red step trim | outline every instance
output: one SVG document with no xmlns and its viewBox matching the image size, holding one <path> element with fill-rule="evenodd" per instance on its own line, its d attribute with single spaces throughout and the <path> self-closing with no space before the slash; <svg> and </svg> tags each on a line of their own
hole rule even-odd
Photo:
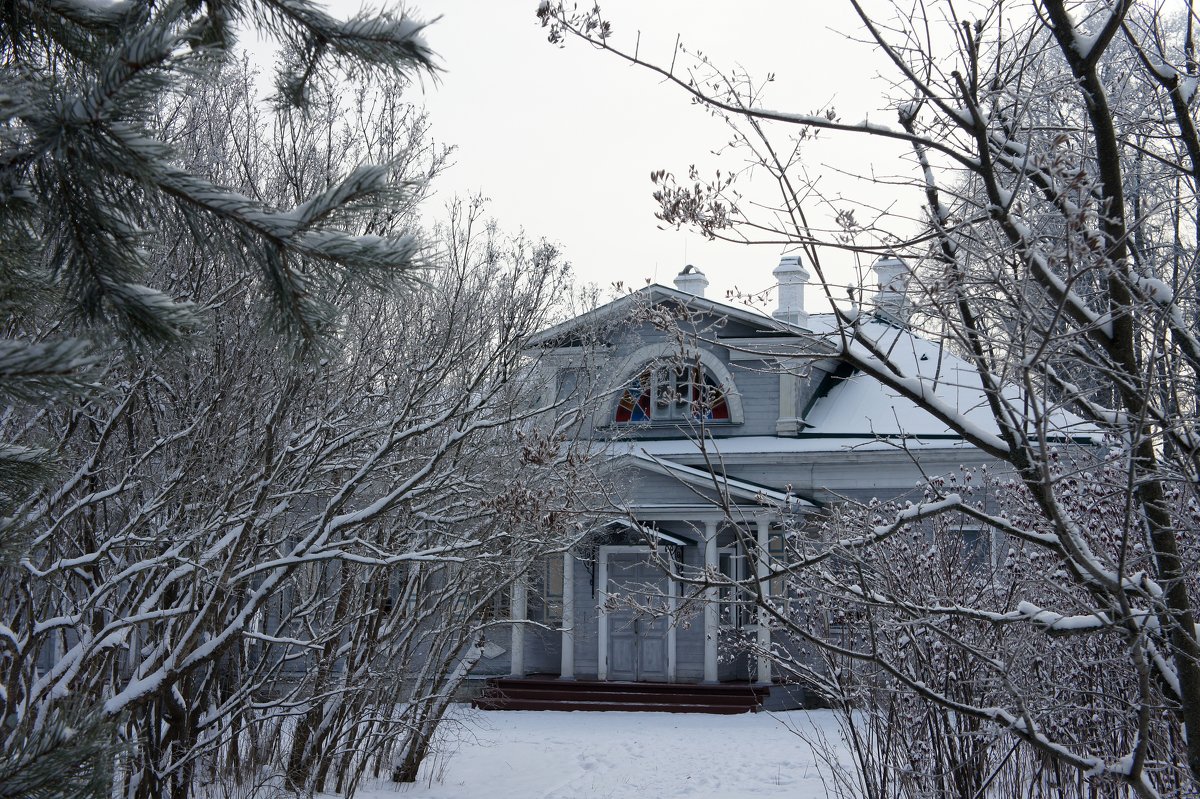
<svg viewBox="0 0 1200 799">
<path fill-rule="evenodd" d="M 576 681 L 541 678 L 493 678 L 488 680 L 484 694 L 472 704 L 476 707 L 488 710 L 639 711 L 732 714 L 756 711 L 769 693 L 769 687 L 744 683 L 704 684 L 682 684 Z"/>
</svg>

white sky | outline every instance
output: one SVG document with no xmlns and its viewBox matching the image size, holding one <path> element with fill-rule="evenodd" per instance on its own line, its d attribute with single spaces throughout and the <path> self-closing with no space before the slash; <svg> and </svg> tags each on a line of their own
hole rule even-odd
<svg viewBox="0 0 1200 799">
<path fill-rule="evenodd" d="M 736 169 L 742 156 L 736 154 L 717 159 L 710 152 L 728 140 L 727 128 L 689 100 L 679 88 L 663 85 L 653 75 L 573 40 L 561 49 L 549 44 L 535 17 L 536 0 L 419 0 L 405 5 L 414 18 L 437 19 L 425 35 L 446 69 L 439 80 L 423 86 L 435 138 L 457 146 L 453 168 L 439 179 L 434 203 L 443 203 L 456 194 L 480 193 L 492 200 L 491 210 L 504 227 L 559 241 L 583 283 L 641 285 L 648 278 L 667 285 L 684 265 L 692 262 L 709 276 L 708 297 L 721 298 L 732 287 L 755 292 L 772 286 L 771 272 L 784 248 L 777 244 L 747 247 L 708 242 L 697 233 L 659 229 L 649 174 L 663 168 L 685 179 L 689 164 Z M 832 101 L 844 120 L 894 121 L 881 96 L 887 87 L 873 77 L 880 66 L 872 49 L 834 32 L 856 33 L 860 28 L 842 3 L 808 0 L 786 4 L 764 0 L 608 0 L 600 4 L 615 27 L 614 43 L 631 48 L 639 30 L 641 52 L 659 61 L 669 61 L 677 32 L 685 46 L 703 51 L 718 64 L 739 64 L 755 75 L 777 74 L 766 103 L 780 109 L 810 112 Z M 883 174 L 909 173 L 909 163 L 865 140 L 834 140 L 807 150 L 809 175 L 819 175 L 826 191 L 884 206 L 894 201 L 900 190 L 841 177 L 838 170 L 876 169 Z M 838 282 L 854 281 L 851 256 L 829 252 L 825 258 Z M 812 204 L 809 221 L 828 223 L 828 210 Z M 357 8 L 357 1 L 336 0 L 334 10 Z"/>
</svg>

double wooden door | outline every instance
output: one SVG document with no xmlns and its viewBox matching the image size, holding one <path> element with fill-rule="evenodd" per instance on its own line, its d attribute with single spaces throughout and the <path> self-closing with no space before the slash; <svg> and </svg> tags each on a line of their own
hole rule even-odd
<svg viewBox="0 0 1200 799">
<path fill-rule="evenodd" d="M 609 554 L 607 570 L 608 578 L 607 592 L 614 600 L 608 614 L 608 678 L 616 680 L 662 682 L 668 681 L 668 596 L 669 582 L 667 576 L 644 555 L 633 553 Z"/>
</svg>

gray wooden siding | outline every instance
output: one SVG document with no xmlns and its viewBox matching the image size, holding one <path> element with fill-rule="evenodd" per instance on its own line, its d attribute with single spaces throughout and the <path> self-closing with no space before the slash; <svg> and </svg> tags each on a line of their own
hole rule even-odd
<svg viewBox="0 0 1200 799">
<path fill-rule="evenodd" d="M 749 482 L 779 488 L 790 486 L 797 495 L 823 502 L 835 502 L 846 498 L 855 500 L 888 499 L 904 496 L 914 491 L 923 475 L 942 475 L 956 473 L 962 465 L 972 466 L 989 460 L 977 450 L 963 448 L 951 451 L 921 452 L 921 470 L 914 465 L 909 454 L 896 450 L 811 452 L 795 455 L 781 454 L 768 462 L 740 463 L 729 457 L 724 459 L 728 476 Z M 830 440 L 831 447 L 837 445 L 837 440 Z"/>
<path fill-rule="evenodd" d="M 485 640 L 503 649 L 503 653 L 493 658 L 481 658 L 472 673 L 479 676 L 499 676 L 511 674 L 511 637 L 510 626 L 506 624 L 498 624 L 486 630 Z"/>
<path fill-rule="evenodd" d="M 626 501 L 635 505 L 691 504 L 698 502 L 697 491 L 710 501 L 715 502 L 717 498 L 715 490 L 690 486 L 671 476 L 657 474 L 636 467 L 630 469 L 629 489 L 624 495 Z"/>
<path fill-rule="evenodd" d="M 575 580 L 575 662 L 576 676 L 581 679 L 595 679 L 597 675 L 598 641 L 598 566 L 594 559 L 576 559 L 574 576 Z"/>
<path fill-rule="evenodd" d="M 677 663 L 676 678 L 678 682 L 698 682 L 703 679 L 704 649 L 704 628 L 703 605 L 695 596 L 696 586 L 680 586 L 679 612 L 676 619 L 676 653 Z M 700 546 L 683 547 L 683 565 L 697 571 L 703 568 L 703 552 Z"/>
<path fill-rule="evenodd" d="M 779 408 L 779 376 L 759 363 L 751 364 L 743 362 L 731 366 L 731 370 L 741 396 L 745 420 L 744 424 L 731 427 L 727 433 L 731 436 L 750 436 L 775 435 Z"/>
</svg>

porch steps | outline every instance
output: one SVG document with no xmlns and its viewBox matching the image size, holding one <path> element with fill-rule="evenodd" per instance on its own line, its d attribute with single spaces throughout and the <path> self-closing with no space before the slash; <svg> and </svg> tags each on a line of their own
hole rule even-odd
<svg viewBox="0 0 1200 799">
<path fill-rule="evenodd" d="M 683 684 L 577 681 L 560 680 L 556 678 L 505 678 L 490 678 L 482 695 L 472 703 L 474 707 L 485 710 L 629 711 L 725 714 L 736 714 L 758 711 L 769 693 L 769 687 L 745 683 L 703 684 Z"/>
</svg>

